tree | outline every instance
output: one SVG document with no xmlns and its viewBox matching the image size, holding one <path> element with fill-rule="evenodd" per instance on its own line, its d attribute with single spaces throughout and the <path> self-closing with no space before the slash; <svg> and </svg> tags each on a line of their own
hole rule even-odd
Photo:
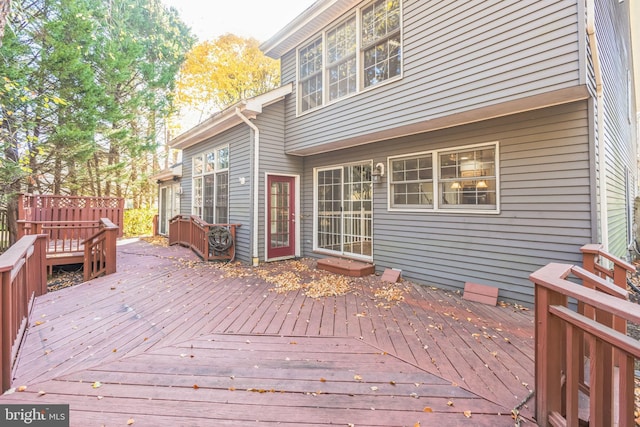
<svg viewBox="0 0 640 427">
<path fill-rule="evenodd" d="M 11 0 L 0 0 L 0 46 L 2 43 L 2 39 L 4 35 L 4 29 L 6 24 L 7 18 L 9 14 L 11 6 Z"/>
<path fill-rule="evenodd" d="M 21 159 L 12 170 L 23 173 L 17 189 L 58 194 L 113 195 L 136 197 L 146 184 L 146 171 L 140 166 L 149 162 L 149 155 L 155 150 L 157 129 L 171 111 L 175 79 L 185 55 L 195 41 L 185 24 L 181 22 L 175 9 L 166 9 L 159 0 L 13 0 L 19 16 L 12 11 L 11 23 L 0 47 L 0 77 L 4 78 L 4 90 L 0 90 L 0 121 L 2 132 L 2 161 L 9 164 L 14 157 Z M 2 183 L 16 182 L 7 175 L 0 176 Z"/>
<path fill-rule="evenodd" d="M 188 54 L 178 77 L 176 96 L 177 107 L 188 108 L 200 114 L 200 120 L 216 111 L 221 110 L 237 102 L 266 92 L 277 87 L 280 83 L 279 62 L 267 57 L 259 50 L 259 42 L 251 37 L 247 39 L 231 34 L 226 34 L 213 41 L 205 41 L 198 44 Z"/>
</svg>

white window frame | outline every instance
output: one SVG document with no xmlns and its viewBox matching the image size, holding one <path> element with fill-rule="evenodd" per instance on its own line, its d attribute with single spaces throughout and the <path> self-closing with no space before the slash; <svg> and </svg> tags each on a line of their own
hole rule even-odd
<svg viewBox="0 0 640 427">
<path fill-rule="evenodd" d="M 213 223 L 218 223 L 217 207 L 218 193 L 218 178 L 221 174 L 225 173 L 229 174 L 229 145 L 222 145 L 193 156 L 192 161 L 192 192 L 191 213 L 203 219 L 204 209 L 204 187 L 205 177 L 210 176 L 214 177 L 212 201 L 213 219 Z M 229 180 L 227 177 L 227 198 L 226 215 L 228 221 L 229 215 Z M 213 167 L 207 170 L 207 159 L 210 154 L 214 154 L 214 158 Z M 220 152 L 226 152 L 226 164 L 221 164 Z M 202 167 L 200 173 L 195 172 L 197 163 L 201 163 Z M 199 194 L 199 204 L 197 199 Z M 195 184 L 199 181 L 199 185 Z"/>
<path fill-rule="evenodd" d="M 424 151 L 392 156 L 387 157 L 387 169 L 388 173 L 387 186 L 387 210 L 395 212 L 434 212 L 452 214 L 500 214 L 501 209 L 500 204 L 501 200 L 500 193 L 500 146 L 499 141 L 498 141 L 446 148 L 428 151 Z M 495 195 L 496 199 L 495 208 L 488 209 L 484 209 L 479 205 L 457 205 L 453 208 L 443 208 L 441 201 L 440 176 L 441 172 L 440 167 L 440 155 L 444 153 L 455 152 L 469 150 L 474 150 L 493 147 L 495 151 Z M 433 173 L 432 177 L 433 187 L 433 196 L 432 205 L 423 207 L 418 207 L 414 205 L 407 207 L 394 206 L 392 188 L 393 184 L 391 175 L 392 173 L 392 161 L 399 159 L 410 159 L 420 157 L 428 154 L 432 154 L 432 163 Z"/>
<path fill-rule="evenodd" d="M 364 88 L 364 51 L 372 46 L 362 47 L 362 10 L 370 6 L 380 0 L 372 0 L 350 11 L 332 23 L 319 33 L 308 39 L 296 49 L 296 108 L 297 116 L 301 116 L 356 95 L 394 82 L 403 78 L 404 68 L 403 9 L 403 0 L 399 0 L 399 15 L 400 63 L 400 70 L 399 74 Z M 333 100 L 330 99 L 329 72 L 330 65 L 334 65 L 340 61 L 328 65 L 327 40 L 327 33 L 348 22 L 355 14 L 356 48 L 355 60 L 356 64 L 356 90 Z M 322 62 L 321 66 L 322 80 L 322 95 L 320 104 L 302 111 L 302 95 L 301 86 L 308 78 L 301 79 L 300 68 L 300 52 L 314 43 L 319 39 L 321 40 L 322 48 Z M 389 37 L 385 36 L 385 40 Z"/>
<path fill-rule="evenodd" d="M 344 191 L 344 168 L 352 166 L 367 164 L 373 169 L 373 160 L 368 160 L 356 161 L 313 168 L 313 238 L 312 242 L 313 252 L 321 254 L 334 255 L 338 255 L 353 259 L 371 262 L 373 259 L 374 236 L 373 229 L 375 209 L 375 185 L 372 181 L 371 192 L 371 201 L 372 205 L 371 210 L 372 235 L 370 236 L 372 248 L 371 249 L 371 256 L 358 254 L 350 252 L 338 251 L 319 247 L 318 236 L 318 214 L 319 210 L 318 201 L 318 173 L 324 171 L 335 169 L 342 169 L 341 174 L 341 183 L 342 191 Z M 344 230 L 341 230 L 341 238 L 344 238 Z M 344 199 L 344 194 L 341 194 L 341 198 Z"/>
</svg>

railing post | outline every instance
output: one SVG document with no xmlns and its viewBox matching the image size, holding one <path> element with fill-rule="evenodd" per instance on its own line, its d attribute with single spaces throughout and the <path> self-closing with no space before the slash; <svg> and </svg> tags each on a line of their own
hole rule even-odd
<svg viewBox="0 0 640 427">
<path fill-rule="evenodd" d="M 562 393 L 560 393 L 564 358 L 564 340 L 562 336 L 562 324 L 559 319 L 550 315 L 549 310 L 550 305 L 561 305 L 566 306 L 566 298 L 559 294 L 536 284 L 535 289 L 535 310 L 536 326 L 535 335 L 536 339 L 535 348 L 536 414 L 537 421 L 540 426 L 549 426 L 549 415 L 553 412 L 562 412 Z"/>
<path fill-rule="evenodd" d="M 11 335 L 10 326 L 9 328 L 12 307 L 10 295 L 11 275 L 11 270 L 0 272 L 0 310 L 1 308 L 0 318 L 0 385 L 4 391 L 10 388 L 11 382 Z"/>
<path fill-rule="evenodd" d="M 106 269 L 105 274 L 112 274 L 116 272 L 117 263 L 116 260 L 117 253 L 116 249 L 117 245 L 117 237 L 119 228 L 115 227 L 111 227 L 106 230 L 105 241 L 106 262 L 105 269 Z"/>
</svg>

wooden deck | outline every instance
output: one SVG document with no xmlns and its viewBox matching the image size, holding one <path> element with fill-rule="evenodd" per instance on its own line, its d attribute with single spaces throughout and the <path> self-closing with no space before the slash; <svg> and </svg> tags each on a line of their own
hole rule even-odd
<svg viewBox="0 0 640 427">
<path fill-rule="evenodd" d="M 248 267 L 221 268 L 221 264 L 204 264 L 186 248 L 153 246 L 143 241 L 118 246 L 118 273 L 38 297 L 15 372 L 14 387 L 27 386 L 25 391 L 0 396 L 0 403 L 70 403 L 72 426 L 126 425 L 132 419 L 135 426 L 243 426 L 254 423 L 306 426 L 338 425 L 373 426 L 514 426 L 510 411 L 528 396 L 533 386 L 533 314 L 512 306 L 494 307 L 463 300 L 459 294 L 403 283 L 393 294 L 381 292 L 386 284 L 378 277 L 348 278 L 350 290 L 345 296 L 310 298 L 302 290 L 277 293 L 273 284 L 297 268 L 272 263 L 255 271 Z M 314 281 L 331 273 L 303 269 L 299 274 Z M 533 399 L 519 411 L 532 426 Z"/>
</svg>

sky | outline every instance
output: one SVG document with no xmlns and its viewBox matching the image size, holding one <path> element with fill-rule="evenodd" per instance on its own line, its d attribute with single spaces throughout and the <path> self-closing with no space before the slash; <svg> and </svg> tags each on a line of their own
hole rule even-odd
<svg viewBox="0 0 640 427">
<path fill-rule="evenodd" d="M 252 37 L 261 42 L 265 41 L 276 33 L 313 3 L 316 0 L 176 0 L 161 0 L 165 5 L 175 7 L 186 24 L 191 27 L 193 33 L 197 35 L 199 41 L 212 40 L 223 34 L 230 33 L 244 37 Z"/>
</svg>

